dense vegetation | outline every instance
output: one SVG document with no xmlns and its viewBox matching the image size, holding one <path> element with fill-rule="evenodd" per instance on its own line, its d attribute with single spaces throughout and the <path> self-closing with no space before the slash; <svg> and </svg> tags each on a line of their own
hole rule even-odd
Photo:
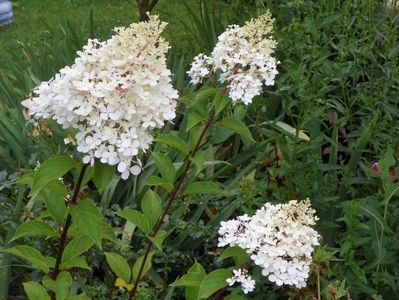
<svg viewBox="0 0 399 300">
<path fill-rule="evenodd" d="M 209 272 L 232 265 L 232 261 L 219 259 L 221 249 L 217 247 L 217 232 L 221 221 L 246 213 L 250 215 L 265 203 L 285 203 L 289 200 L 310 198 L 319 218 L 315 228 L 322 237 L 321 246 L 314 252 L 314 261 L 307 287 L 301 290 L 271 285 L 254 267 L 254 279 L 259 283 L 255 291 L 245 299 L 398 299 L 399 270 L 398 197 L 399 184 L 396 175 L 398 149 L 399 91 L 399 9 L 377 0 L 307 1 L 176 0 L 167 2 L 159 0 L 152 11 L 170 23 L 165 35 L 172 47 L 169 53 L 168 65 L 174 75 L 173 84 L 184 97 L 179 102 L 178 115 L 173 125 L 167 125 L 161 132 L 175 135 L 193 144 L 203 118 L 197 122 L 192 116 L 196 105 L 211 94 L 208 86 L 191 86 L 186 73 L 192 58 L 201 51 L 209 53 L 228 24 L 241 24 L 269 9 L 276 20 L 274 34 L 277 44 L 276 56 L 280 62 L 275 86 L 267 89 L 249 106 L 237 104 L 227 109 L 226 115 L 247 125 L 254 140 L 219 126 L 213 126 L 188 177 L 217 183 L 225 193 L 217 195 L 189 195 L 174 202 L 163 227 L 167 234 L 162 251 L 156 252 L 150 269 L 139 287 L 138 299 L 184 299 L 184 289 L 170 285 L 197 261 Z M 50 218 L 42 199 L 30 200 L 28 173 L 50 158 L 60 155 L 78 157 L 73 145 L 65 145 L 63 139 L 74 133 L 62 131 L 54 122 L 46 121 L 38 125 L 26 120 L 20 103 L 33 87 L 50 78 L 62 67 L 71 63 L 88 38 L 109 38 L 113 26 L 127 25 L 139 18 L 135 1 L 21 1 L 15 4 L 16 24 L 0 29 L 0 245 L 2 249 L 21 244 L 28 244 L 47 256 L 57 252 L 57 240 L 32 237 L 11 241 L 16 229 L 22 222 Z M 124 181 L 112 173 L 86 182 L 84 189 L 86 197 L 92 198 L 117 235 L 102 244 L 102 250 L 94 246 L 85 255 L 92 268 L 74 270 L 71 293 L 84 292 L 93 299 L 127 299 L 125 290 L 115 287 L 115 277 L 102 252 L 117 251 L 131 263 L 144 254 L 146 243 L 145 236 L 116 214 L 126 208 L 140 209 L 143 197 L 149 188 L 145 183 L 149 176 L 159 174 L 152 157 L 144 156 L 147 166 L 142 174 Z M 22 283 L 31 280 L 40 281 L 43 274 L 31 268 L 26 260 L 2 252 L 0 256 L 0 299 L 18 299 L 25 296 Z M 153 151 L 163 152 L 175 162 L 182 164 L 183 158 L 176 150 L 169 150 L 156 143 Z M 62 177 L 66 186 L 71 190 L 79 172 L 69 171 Z M 236 295 L 240 289 L 233 287 L 215 294 L 213 299 L 221 299 L 231 291 Z M 158 187 L 163 201 L 168 194 Z M 371 168 L 378 161 L 378 173 Z M 57 11 L 65 11 L 65 16 L 58 15 Z"/>
</svg>

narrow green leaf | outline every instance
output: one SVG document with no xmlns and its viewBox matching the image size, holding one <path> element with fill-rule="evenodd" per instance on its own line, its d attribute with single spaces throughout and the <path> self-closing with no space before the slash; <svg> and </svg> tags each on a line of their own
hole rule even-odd
<svg viewBox="0 0 399 300">
<path fill-rule="evenodd" d="M 25 245 L 18 245 L 11 248 L 5 249 L 0 250 L 2 252 L 9 253 L 16 256 L 26 260 L 32 263 L 32 267 L 33 266 L 41 270 L 45 273 L 49 273 L 49 267 L 48 263 L 46 259 L 39 251 L 32 247 Z"/>
<path fill-rule="evenodd" d="M 91 300 L 91 298 L 89 297 L 84 293 L 79 295 L 73 296 L 68 298 L 68 300 Z"/>
<path fill-rule="evenodd" d="M 68 300 L 93 300 L 84 293 L 82 294 L 70 297 L 68 297 Z"/>
<path fill-rule="evenodd" d="M 144 256 L 141 256 L 134 264 L 132 270 L 132 279 L 133 283 L 137 279 L 141 264 L 142 264 Z M 141 279 L 146 274 L 151 267 L 152 265 L 152 260 L 154 253 L 154 251 L 149 253 L 143 269 L 141 276 Z"/>
<path fill-rule="evenodd" d="M 189 153 L 189 148 L 187 144 L 180 138 L 177 136 L 169 134 L 163 134 L 156 139 L 156 141 L 167 145 L 171 147 L 173 147 L 177 149 L 185 155 L 188 155 Z"/>
<path fill-rule="evenodd" d="M 193 105 L 195 105 L 195 101 L 196 102 L 200 100 L 205 98 L 207 99 L 211 96 L 217 93 L 218 91 L 216 88 L 212 87 L 205 87 L 203 88 L 197 92 L 194 98 L 194 102 Z"/>
<path fill-rule="evenodd" d="M 173 283 L 171 286 L 185 286 L 198 287 L 200 286 L 203 279 L 206 276 L 198 273 L 189 273 L 184 275 Z"/>
<path fill-rule="evenodd" d="M 54 280 L 48 276 L 44 276 L 42 282 L 45 287 L 53 291 L 55 291 L 54 292 L 56 296 L 56 300 L 65 300 L 69 294 L 69 290 L 73 282 L 72 278 L 69 272 L 63 271 L 57 275 L 57 276 L 56 280 Z"/>
<path fill-rule="evenodd" d="M 185 296 L 186 300 L 196 300 L 198 299 L 199 287 L 193 287 L 187 286 L 185 290 Z"/>
<path fill-rule="evenodd" d="M 32 197 L 36 197 L 43 187 L 44 188 L 49 182 L 57 180 L 71 169 L 78 166 L 78 162 L 66 156 L 57 156 L 46 161 L 40 166 L 34 177 L 32 188 L 30 195 Z"/>
<path fill-rule="evenodd" d="M 219 260 L 223 260 L 231 257 L 238 256 L 247 256 L 247 254 L 245 250 L 237 246 L 233 247 L 230 247 L 224 250 L 220 255 Z"/>
<path fill-rule="evenodd" d="M 226 96 L 221 93 L 217 93 L 215 96 L 214 101 L 215 112 L 216 114 L 217 115 L 224 110 L 224 109 L 230 102 L 227 96 Z"/>
<path fill-rule="evenodd" d="M 206 273 L 204 269 L 201 264 L 200 264 L 196 261 L 193 265 L 188 271 L 187 274 L 184 275 L 173 283 L 172 282 L 171 286 L 184 286 L 199 287 L 202 281 L 205 277 Z"/>
<path fill-rule="evenodd" d="M 297 129 L 291 126 L 290 125 L 280 121 L 276 121 L 278 122 L 269 122 L 267 123 L 278 128 L 285 133 L 286 133 L 292 136 L 296 136 L 298 134 L 298 138 L 302 140 L 307 142 L 310 141 L 310 137 L 302 130 L 298 130 L 298 132 L 297 134 Z"/>
<path fill-rule="evenodd" d="M 226 269 L 219 269 L 212 272 L 205 277 L 201 283 L 198 295 L 198 299 L 202 299 L 206 298 L 206 299 L 219 290 L 227 285 L 226 279 L 227 280 L 232 275 L 231 271 L 230 271 Z"/>
<path fill-rule="evenodd" d="M 92 239 L 85 235 L 81 235 L 81 236 L 75 238 L 70 241 L 65 248 L 61 262 L 61 266 L 68 265 L 70 260 L 75 257 L 79 256 L 93 246 L 94 242 Z"/>
<path fill-rule="evenodd" d="M 248 299 L 240 295 L 229 295 L 225 297 L 224 296 L 224 300 L 245 300 Z"/>
<path fill-rule="evenodd" d="M 176 176 L 176 171 L 174 166 L 170 158 L 167 156 L 161 153 L 157 152 L 152 152 L 152 156 L 157 167 L 163 179 L 173 184 L 174 181 Z"/>
<path fill-rule="evenodd" d="M 38 236 L 43 235 L 49 237 L 55 237 L 59 236 L 59 233 L 48 225 L 46 222 L 39 220 L 31 220 L 21 224 L 17 229 L 11 241 L 13 241 L 23 237 L 34 236 Z"/>
<path fill-rule="evenodd" d="M 109 265 L 111 269 L 117 276 L 121 278 L 127 283 L 129 283 L 131 278 L 131 270 L 127 261 L 127 260 L 118 254 L 109 252 L 105 252 L 106 260 Z"/>
<path fill-rule="evenodd" d="M 102 225 L 102 229 L 101 231 L 102 235 L 102 239 L 105 239 L 113 242 L 116 243 L 119 241 L 115 235 L 115 233 L 111 225 L 107 223 L 103 222 Z"/>
<path fill-rule="evenodd" d="M 107 164 L 103 164 L 97 161 L 96 160 L 94 167 L 94 175 L 93 179 L 94 183 L 98 189 L 100 191 L 104 190 L 111 181 L 113 176 L 115 172 L 115 166 L 112 166 Z"/>
<path fill-rule="evenodd" d="M 207 118 L 203 116 L 195 111 L 190 111 L 188 115 L 187 120 L 186 132 L 187 132 L 194 127 L 199 124 Z"/>
<path fill-rule="evenodd" d="M 163 242 L 167 235 L 167 232 L 163 230 L 159 230 L 156 235 L 155 237 L 150 237 L 151 240 L 157 248 L 161 251 L 162 251 L 162 246 Z"/>
<path fill-rule="evenodd" d="M 47 188 L 43 188 L 40 194 L 41 194 L 42 197 L 46 207 L 49 212 L 59 226 L 63 226 L 65 217 L 67 214 L 67 209 L 63 195 L 58 194 Z"/>
<path fill-rule="evenodd" d="M 248 259 L 249 258 L 247 253 L 246 252 L 246 251 L 239 247 L 230 247 L 226 249 L 220 254 L 219 260 L 223 260 L 231 257 L 233 258 L 236 266 L 242 266 Z"/>
<path fill-rule="evenodd" d="M 130 209 L 126 209 L 117 213 L 117 215 L 127 220 L 141 229 L 144 233 L 149 234 L 150 230 L 151 230 L 149 221 L 145 216 L 145 215 L 140 212 L 136 210 Z"/>
<path fill-rule="evenodd" d="M 39 284 L 39 283 L 32 281 L 28 282 L 23 283 L 24 288 L 25 292 L 27 295 L 29 300 L 50 300 L 50 297 L 44 287 Z"/>
<path fill-rule="evenodd" d="M 196 182 L 189 184 L 185 190 L 184 189 L 183 195 L 198 194 L 222 194 L 223 190 L 216 183 L 212 182 L 208 182 L 204 181 L 205 182 Z"/>
<path fill-rule="evenodd" d="M 240 121 L 236 119 L 224 119 L 218 123 L 219 126 L 227 129 L 231 131 L 240 135 L 241 137 L 254 141 L 254 140 L 250 131 L 245 124 Z"/>
<path fill-rule="evenodd" d="M 96 245 L 101 249 L 101 238 L 102 222 L 103 218 L 102 215 L 93 202 L 92 200 L 85 199 L 78 202 L 77 204 L 72 206 L 70 210 L 70 215 L 71 213 L 73 223 L 78 227 L 80 233 L 84 234 L 91 238 Z"/>
<path fill-rule="evenodd" d="M 69 259 L 65 262 L 61 264 L 62 269 L 68 270 L 69 269 L 76 268 L 80 268 L 88 270 L 91 270 L 90 266 L 87 263 L 85 259 L 81 256 L 77 256 Z"/>
<path fill-rule="evenodd" d="M 141 206 L 143 213 L 148 220 L 151 228 L 155 225 L 161 213 L 161 199 L 157 193 L 151 190 L 148 190 L 144 196 L 142 201 Z"/>
<path fill-rule="evenodd" d="M 145 185 L 152 186 L 158 186 L 162 187 L 169 192 L 173 190 L 173 184 L 169 182 L 164 179 L 157 176 L 150 176 L 147 180 L 145 184 Z"/>
</svg>

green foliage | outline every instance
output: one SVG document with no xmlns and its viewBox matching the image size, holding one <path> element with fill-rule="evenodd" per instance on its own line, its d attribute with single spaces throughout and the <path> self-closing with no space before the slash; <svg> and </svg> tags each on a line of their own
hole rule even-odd
<svg viewBox="0 0 399 300">
<path fill-rule="evenodd" d="M 70 210 L 70 213 L 72 217 L 73 224 L 75 224 L 79 232 L 85 235 L 89 238 L 101 249 L 102 228 L 102 224 L 103 216 L 91 200 L 87 199 L 84 199 L 79 201 L 76 205 L 73 205 Z"/>
<path fill-rule="evenodd" d="M 310 197 L 320 219 L 316 228 L 323 236 L 322 245 L 315 253 L 314 264 L 306 289 L 274 288 L 268 283 L 260 284 L 249 299 L 327 299 L 352 298 L 398 299 L 398 186 L 392 174 L 397 168 L 398 109 L 399 61 L 397 42 L 398 11 L 386 8 L 380 1 L 230 1 L 203 0 L 198 2 L 181 1 L 169 5 L 179 13 L 169 14 L 162 1 L 153 9 L 171 21 L 169 33 L 173 47 L 168 64 L 175 75 L 173 81 L 182 94 L 175 124 L 164 127 L 150 151 L 142 156 L 144 170 L 142 174 L 125 182 L 114 176 L 114 168 L 97 162 L 86 173 L 75 203 L 70 202 L 78 177 L 74 146 L 64 146 L 62 139 L 74 132 L 64 133 L 51 121 L 40 124 L 25 120 L 19 103 L 33 86 L 49 78 L 63 66 L 71 63 L 75 54 L 99 22 L 103 23 L 102 36 L 111 28 L 107 13 L 95 22 L 91 14 L 80 28 L 72 21 L 61 22 L 56 28 L 45 23 L 38 42 L 23 41 L 17 55 L 7 57 L 0 71 L 0 165 L 5 174 L 0 176 L 0 214 L 2 250 L 0 257 L 0 299 L 8 297 L 8 288 L 15 296 L 23 294 L 21 283 L 29 278 L 43 282 L 28 281 L 22 286 L 29 299 L 50 299 L 48 292 L 54 291 L 57 299 L 126 299 L 128 288 L 116 289 L 115 278 L 121 278 L 130 286 L 138 279 L 145 281 L 138 285 L 138 299 L 207 299 L 218 293 L 224 299 L 243 299 L 237 287 L 226 287 L 226 279 L 232 275 L 226 267 L 242 267 L 249 261 L 248 254 L 238 248 L 217 249 L 216 244 L 220 222 L 244 213 L 250 214 L 266 202 L 279 202 Z M 233 105 L 219 86 L 207 81 L 197 89 L 187 85 L 187 61 L 180 53 L 193 57 L 199 49 L 209 52 L 228 23 L 241 24 L 266 8 L 270 8 L 276 20 L 275 38 L 278 42 L 279 75 L 274 88 L 269 88 L 249 106 Z M 254 266 L 250 271 L 258 283 L 268 281 Z M 369 166 L 377 160 L 381 176 L 374 173 Z M 21 261 L 29 263 L 28 269 L 15 268 Z M 42 162 L 38 169 L 31 172 L 38 160 Z M 63 237 L 69 218 L 72 224 Z M 30 186 L 30 201 L 24 185 Z M 152 249 L 144 261 L 148 244 Z M 162 229 L 157 228 L 157 221 L 162 221 Z"/>
<path fill-rule="evenodd" d="M 11 248 L 1 250 L 2 252 L 9 253 L 28 261 L 32 264 L 32 266 L 44 272 L 44 273 L 48 273 L 50 269 L 50 267 L 53 263 L 53 261 L 51 260 L 46 259 L 39 251 L 34 248 L 30 246 L 24 245 L 18 245 Z"/>
<path fill-rule="evenodd" d="M 105 252 L 106 259 L 108 264 L 110 265 L 111 269 L 115 274 L 126 282 L 130 282 L 131 276 L 131 270 L 129 266 L 127 261 L 122 257 L 119 255 L 115 253 Z"/>
<path fill-rule="evenodd" d="M 208 274 L 206 274 L 202 266 L 197 262 L 188 270 L 187 275 L 184 275 L 173 283 L 172 286 L 186 286 L 186 299 L 190 300 L 203 299 L 207 299 L 213 294 L 219 290 L 226 286 L 226 279 L 230 277 L 232 273 L 226 269 L 219 269 L 212 272 Z"/>
<path fill-rule="evenodd" d="M 35 198 L 41 190 L 50 182 L 58 180 L 67 172 L 78 165 L 76 161 L 68 157 L 60 156 L 46 161 L 40 166 L 38 170 L 35 174 L 32 185 L 30 196 Z"/>
<path fill-rule="evenodd" d="M 46 300 L 50 300 L 50 297 L 47 293 L 44 287 L 39 284 L 39 283 L 32 281 L 31 282 L 27 282 L 23 284 L 24 286 L 24 288 L 29 300 L 41 299 Z"/>
<path fill-rule="evenodd" d="M 64 271 L 59 273 L 55 280 L 54 280 L 48 276 L 44 276 L 42 282 L 43 282 L 43 286 L 54 292 L 56 296 L 56 300 L 66 300 L 69 293 L 69 290 L 73 282 L 72 278 L 69 272 Z"/>
</svg>

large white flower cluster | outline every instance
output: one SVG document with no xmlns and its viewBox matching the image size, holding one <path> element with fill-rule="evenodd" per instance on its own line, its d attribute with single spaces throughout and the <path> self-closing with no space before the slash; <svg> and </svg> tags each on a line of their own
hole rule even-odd
<svg viewBox="0 0 399 300">
<path fill-rule="evenodd" d="M 306 286 L 306 281 L 309 275 L 310 265 L 312 262 L 312 253 L 315 246 L 319 245 L 319 234 L 313 229 L 310 226 L 315 224 L 316 220 L 315 211 L 311 208 L 309 199 L 302 201 L 292 200 L 286 204 L 282 204 L 272 205 L 267 203 L 251 217 L 244 215 L 232 220 L 225 222 L 221 222 L 221 226 L 219 232 L 220 237 L 218 247 L 228 246 L 238 246 L 246 251 L 250 256 L 252 261 L 262 269 L 262 274 L 270 280 L 280 286 L 284 284 L 302 288 Z"/>
<path fill-rule="evenodd" d="M 234 102 L 241 101 L 247 104 L 251 103 L 253 98 L 261 93 L 262 89 L 263 83 L 267 86 L 273 85 L 275 77 L 278 73 L 277 68 L 278 61 L 272 56 L 276 47 L 276 43 L 272 36 L 274 19 L 273 21 L 270 13 L 266 13 L 255 19 L 248 22 L 242 27 L 235 25 L 230 25 L 227 30 L 218 37 L 218 41 L 210 56 L 200 54 L 195 57 L 190 70 L 187 72 L 191 78 L 191 83 L 195 84 L 201 82 L 203 78 L 210 76 L 211 72 L 220 71 L 219 82 L 226 83 L 229 96 Z"/>
<path fill-rule="evenodd" d="M 229 285 L 230 286 L 234 285 L 236 282 L 241 284 L 242 291 L 246 294 L 252 292 L 255 288 L 255 282 L 249 274 L 248 276 L 248 271 L 245 269 L 241 269 L 241 268 L 237 270 L 233 270 L 234 275 L 230 278 L 229 277 L 226 281 Z"/>
<path fill-rule="evenodd" d="M 137 175 L 141 170 L 140 160 L 136 157 L 139 152 L 148 149 L 153 139 L 150 130 L 154 128 L 161 128 L 166 120 L 174 120 L 176 101 L 178 94 L 171 84 L 171 72 L 167 69 L 165 55 L 170 45 L 160 36 L 166 25 L 155 16 L 150 16 L 150 21 L 132 24 L 127 28 L 115 28 L 115 35 L 105 42 L 91 39 L 82 51 L 77 52 L 78 56 L 72 66 L 63 68 L 49 82 L 44 82 L 33 91 L 32 97 L 22 102 L 32 116 L 45 119 L 54 119 L 65 128 L 72 127 L 78 130 L 76 137 L 77 150 L 84 154 L 83 162 L 93 164 L 95 158 L 106 164 L 117 165 L 117 169 L 125 180 L 131 174 Z"/>
</svg>

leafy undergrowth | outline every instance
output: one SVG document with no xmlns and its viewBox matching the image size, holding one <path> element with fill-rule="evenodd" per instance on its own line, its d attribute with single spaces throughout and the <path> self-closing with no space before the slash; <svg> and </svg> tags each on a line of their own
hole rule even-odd
<svg viewBox="0 0 399 300">
<path fill-rule="evenodd" d="M 172 205 L 172 213 L 165 224 L 168 235 L 162 252 L 154 256 L 152 268 L 139 288 L 140 299 L 184 299 L 184 289 L 168 286 L 185 273 L 197 259 L 208 274 L 215 269 L 228 266 L 229 262 L 218 260 L 221 249 L 217 248 L 217 232 L 220 222 L 245 213 L 250 215 L 266 202 L 284 203 L 291 199 L 310 198 L 319 218 L 316 228 L 322 237 L 321 247 L 316 250 L 311 276 L 304 290 L 276 287 L 270 283 L 260 285 L 247 299 L 348 299 L 397 299 L 399 266 L 398 207 L 398 184 L 393 172 L 397 166 L 398 145 L 399 49 L 398 45 L 399 11 L 386 6 L 380 1 L 237 1 L 202 1 L 200 7 L 196 1 L 171 5 L 161 0 L 154 10 L 171 23 L 167 36 L 174 48 L 169 57 L 169 65 L 175 75 L 174 83 L 182 94 L 197 95 L 200 100 L 208 95 L 207 87 L 200 87 L 200 92 L 189 86 L 186 74 L 189 59 L 200 51 L 210 51 L 219 35 L 229 23 L 242 23 L 269 8 L 276 20 L 275 38 L 278 43 L 279 74 L 274 88 L 269 88 L 249 106 L 236 105 L 226 114 L 247 125 L 255 141 L 234 134 L 222 126 L 212 128 L 205 148 L 201 152 L 197 162 L 205 165 L 192 173 L 203 181 L 216 181 L 227 194 L 221 195 L 192 195 L 184 197 Z M 26 123 L 19 103 L 32 87 L 49 78 L 62 67 L 69 64 L 88 37 L 109 37 L 112 26 L 129 24 L 137 15 L 134 1 L 32 1 L 17 1 L 15 24 L 0 30 L 1 71 L 0 82 L 0 165 L 5 171 L 0 172 L 0 240 L 4 247 L 21 221 L 38 218 L 43 213 L 43 205 L 29 201 L 27 188 L 10 184 L 19 176 L 55 154 L 74 154 L 74 146 L 62 143 L 67 135 L 51 122 L 44 123 L 40 129 Z M 122 242 L 119 249 L 130 262 L 144 254 L 145 241 L 140 233 L 130 236 L 132 230 L 116 213 L 127 207 L 139 208 L 146 190 L 145 179 L 157 170 L 150 166 L 142 175 L 124 182 L 115 176 L 98 192 L 99 182 L 88 181 L 85 194 L 94 198 Z M 73 276 L 78 283 L 74 288 L 85 292 L 94 299 L 127 299 L 122 288 L 115 288 L 115 279 L 101 251 L 94 247 L 86 255 L 93 268 L 89 271 L 74 271 Z M 22 282 L 40 278 L 39 272 L 10 266 L 26 264 L 2 253 L 0 275 L 0 297 L 9 291 L 10 295 L 23 295 Z M 185 97 L 179 107 L 179 114 L 174 124 L 163 129 L 184 139 L 189 138 L 189 126 L 195 127 L 198 114 L 193 114 L 192 97 Z M 54 253 L 57 244 L 27 237 L 26 241 L 44 253 Z M 64 177 L 65 183 L 72 186 L 74 173 L 69 171 Z M 60 10 L 71 20 L 57 24 Z M 255 281 L 264 280 L 259 270 L 254 268 Z M 174 151 L 168 153 L 174 160 L 182 157 Z M 107 243 L 102 250 L 111 251 L 115 247 Z M 371 166 L 378 161 L 379 171 L 375 173 Z M 24 45 L 16 45 L 14 36 L 22 40 Z M 235 294 L 238 288 L 229 288 Z"/>
</svg>

